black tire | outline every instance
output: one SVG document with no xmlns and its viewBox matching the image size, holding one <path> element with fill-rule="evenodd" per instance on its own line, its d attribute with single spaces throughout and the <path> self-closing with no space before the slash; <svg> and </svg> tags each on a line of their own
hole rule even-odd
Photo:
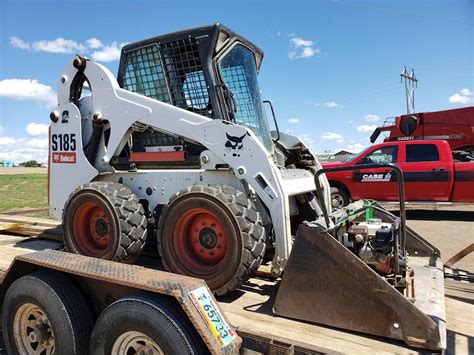
<svg viewBox="0 0 474 355">
<path fill-rule="evenodd" d="M 205 279 L 213 293 L 220 296 L 232 291 L 244 283 L 260 265 L 266 249 L 266 235 L 260 214 L 252 201 L 248 199 L 244 193 L 232 187 L 222 187 L 197 185 L 180 191 L 173 196 L 163 210 L 159 220 L 157 232 L 158 250 L 166 269 L 172 272 Z M 225 253 L 218 250 L 221 239 L 217 239 L 213 246 L 204 246 L 199 252 L 222 254 L 221 259 L 208 262 L 200 260 L 200 255 L 194 250 L 190 240 L 180 240 L 189 238 L 179 231 L 188 229 L 186 223 L 190 223 L 182 219 L 191 211 L 200 209 L 207 211 L 218 219 L 218 227 L 222 227 L 223 232 L 217 234 L 219 238 L 223 236 L 226 244 Z M 201 244 L 201 235 L 206 227 L 199 232 L 199 248 Z"/>
<path fill-rule="evenodd" d="M 339 209 L 346 206 L 350 203 L 350 198 L 348 192 L 344 189 L 340 187 L 331 187 L 331 195 L 332 207 L 335 208 Z"/>
<path fill-rule="evenodd" d="M 135 194 L 128 188 L 118 183 L 101 181 L 83 184 L 71 194 L 65 208 L 63 216 L 64 240 L 68 252 L 110 260 L 133 263 L 144 247 L 147 236 L 147 220 L 144 209 Z"/>
<path fill-rule="evenodd" d="M 90 354 L 113 354 L 114 345 L 120 342 L 121 338 L 129 332 L 139 332 L 150 339 L 166 354 L 205 354 L 209 353 L 198 334 L 184 313 L 174 301 L 147 293 L 143 293 L 134 296 L 130 296 L 119 300 L 107 307 L 98 318 L 93 330 L 90 343 Z"/>
<path fill-rule="evenodd" d="M 40 313 L 34 312 L 36 306 L 48 320 L 35 330 L 46 333 L 51 329 L 54 339 L 54 354 L 87 354 L 90 336 L 93 324 L 91 314 L 82 295 L 74 284 L 67 278 L 59 273 L 48 271 L 41 271 L 19 278 L 8 288 L 3 302 L 2 321 L 2 328 L 5 345 L 8 354 L 24 354 L 31 350 L 38 350 L 39 342 L 31 344 L 29 338 L 18 335 L 16 337 L 24 341 L 19 343 L 22 348 L 18 348 L 15 341 L 14 329 L 24 329 L 25 334 L 31 333 L 34 329 L 24 326 L 26 320 L 21 320 L 23 316 L 30 320 Z M 32 312 L 28 318 L 28 309 Z M 52 338 L 48 339 L 50 346 Z M 30 344 L 31 349 L 25 348 Z"/>
</svg>

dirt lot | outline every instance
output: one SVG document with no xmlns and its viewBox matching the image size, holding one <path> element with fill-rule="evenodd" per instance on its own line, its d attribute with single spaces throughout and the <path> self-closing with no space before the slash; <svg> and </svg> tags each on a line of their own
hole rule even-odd
<svg viewBox="0 0 474 355">
<path fill-rule="evenodd" d="M 8 168 L 0 168 L 0 175 L 6 174 L 10 175 L 11 174 L 22 174 L 43 173 L 47 174 L 48 170 L 47 168 L 38 167 L 40 168 L 28 167 L 10 167 Z"/>
<path fill-rule="evenodd" d="M 455 207 L 446 207 L 441 210 L 411 210 L 407 211 L 407 225 L 413 229 L 430 242 L 440 249 L 443 262 L 445 262 L 456 253 L 470 244 L 474 242 L 474 205 L 469 206 Z M 456 268 L 468 271 L 474 274 L 474 253 L 472 253 L 454 265 Z"/>
<path fill-rule="evenodd" d="M 407 210 L 407 224 L 426 239 L 440 249 L 443 261 L 447 260 L 453 255 L 470 244 L 474 242 L 474 203 L 473 205 L 442 207 L 435 210 L 428 206 L 417 206 L 416 210 Z M 16 209 L 38 208 L 47 207 L 47 177 L 44 173 L 48 170 L 44 168 L 2 168 L 0 172 L 0 211 Z M 452 298 L 446 298 L 446 307 L 448 322 L 448 350 L 445 354 L 474 354 L 474 323 L 472 315 L 474 311 L 474 305 L 469 304 Z M 471 254 L 456 264 L 453 268 L 467 272 L 474 273 L 474 254 Z M 4 354 L 2 342 L 0 338 L 0 355 Z"/>
</svg>

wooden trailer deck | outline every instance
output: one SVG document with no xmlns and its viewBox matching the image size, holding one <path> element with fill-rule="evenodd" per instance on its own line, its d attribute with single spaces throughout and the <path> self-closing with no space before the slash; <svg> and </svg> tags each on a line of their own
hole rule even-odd
<svg viewBox="0 0 474 355">
<path fill-rule="evenodd" d="M 277 288 L 274 281 L 260 277 L 250 279 L 238 292 L 218 300 L 220 305 L 235 328 L 242 334 L 245 341 L 262 344 L 262 351 L 271 341 L 273 346 L 282 349 L 293 347 L 294 351 L 299 347 L 323 353 L 418 353 L 417 349 L 407 347 L 404 343 L 387 339 L 307 323 L 283 318 L 272 315 L 273 298 L 276 294 Z M 56 248 L 61 246 L 59 240 L 61 235 L 56 222 L 49 220 L 16 216 L 8 216 L 0 215 L 0 229 L 8 223 L 17 223 L 18 225 L 8 231 L 0 231 L 0 273 L 5 273 L 15 256 L 48 248 Z M 446 297 L 448 354 L 465 354 L 474 353 L 474 301 L 463 302 L 457 299 Z M 465 289 L 467 293 L 474 292 L 473 284 L 459 282 L 458 291 Z"/>
</svg>

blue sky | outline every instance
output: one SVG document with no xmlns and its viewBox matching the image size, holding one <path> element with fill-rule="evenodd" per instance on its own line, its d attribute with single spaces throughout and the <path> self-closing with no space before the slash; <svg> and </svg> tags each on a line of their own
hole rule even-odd
<svg viewBox="0 0 474 355">
<path fill-rule="evenodd" d="M 404 65 L 414 69 L 419 81 L 416 93 L 416 110 L 421 112 L 474 105 L 474 1 L 386 1 L 350 0 L 318 1 L 135 1 L 19 1 L 3 0 L 0 5 L 0 160 L 8 158 L 17 162 L 33 158 L 42 161 L 47 159 L 46 127 L 59 76 L 65 66 L 75 53 L 85 54 L 105 64 L 113 73 L 117 74 L 119 47 L 126 43 L 181 29 L 220 22 L 246 37 L 263 49 L 265 56 L 260 75 L 260 84 L 263 96 L 273 101 L 281 130 L 290 130 L 307 141 L 317 153 L 342 149 L 359 150 L 366 146 L 374 125 L 382 123 L 384 118 L 405 113 L 404 89 L 398 76 Z"/>
</svg>

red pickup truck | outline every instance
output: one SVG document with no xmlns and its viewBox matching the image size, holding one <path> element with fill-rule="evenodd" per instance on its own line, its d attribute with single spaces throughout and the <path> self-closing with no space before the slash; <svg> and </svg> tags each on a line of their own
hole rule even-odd
<svg viewBox="0 0 474 355">
<path fill-rule="evenodd" d="M 474 162 L 459 162 L 454 160 L 452 151 L 448 142 L 439 140 L 421 140 L 423 141 L 390 142 L 373 145 L 347 161 L 323 163 L 324 168 L 376 163 L 395 163 L 399 165 L 404 174 L 406 201 L 441 202 L 474 202 Z M 373 199 L 381 201 L 398 201 L 398 193 L 395 173 L 385 168 L 373 168 L 348 171 L 325 173 L 332 187 L 333 207 L 340 207 L 348 204 L 350 200 L 367 199 Z"/>
</svg>

